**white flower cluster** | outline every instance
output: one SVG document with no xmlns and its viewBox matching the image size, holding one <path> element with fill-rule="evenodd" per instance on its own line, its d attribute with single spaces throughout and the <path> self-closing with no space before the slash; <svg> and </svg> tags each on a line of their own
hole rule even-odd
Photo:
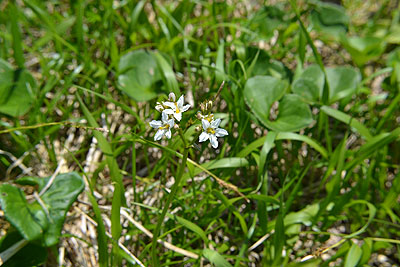
<svg viewBox="0 0 400 267">
<path fill-rule="evenodd" d="M 186 111 L 190 108 L 190 105 L 184 105 L 184 98 L 183 94 L 176 102 L 175 94 L 170 92 L 169 97 L 169 101 L 164 102 L 160 103 L 158 101 L 155 109 L 162 113 L 161 121 L 154 120 L 150 122 L 150 126 L 158 130 L 157 131 L 154 137 L 155 142 L 159 140 L 165 135 L 169 140 L 172 136 L 171 129 L 175 127 L 175 118 L 179 123 L 182 118 L 182 113 Z M 217 137 L 221 137 L 229 135 L 225 129 L 219 128 L 220 122 L 221 124 L 221 119 L 214 120 L 214 115 L 208 111 L 208 115 L 202 115 L 201 111 L 198 114 L 198 119 L 201 120 L 202 128 L 203 130 L 199 137 L 199 142 L 203 142 L 209 140 L 213 148 L 218 148 L 218 142 Z M 208 104 L 202 106 L 202 111 L 208 110 Z M 209 107 L 211 108 L 212 102 Z"/>
<path fill-rule="evenodd" d="M 172 134 L 171 130 L 175 125 L 174 117 L 177 121 L 181 121 L 182 113 L 186 111 L 190 108 L 190 105 L 184 105 L 184 96 L 183 94 L 176 103 L 176 98 L 174 93 L 169 93 L 169 101 L 163 102 L 161 103 L 157 102 L 155 109 L 162 113 L 162 120 L 158 121 L 154 120 L 150 122 L 150 126 L 158 130 L 157 131 L 154 137 L 155 142 L 159 140 L 165 135 L 169 140 Z"/>
<path fill-rule="evenodd" d="M 200 135 L 199 138 L 199 142 L 203 142 L 207 140 L 210 140 L 210 142 L 213 148 L 218 148 L 218 144 L 217 137 L 222 137 L 228 135 L 228 133 L 225 129 L 219 128 L 218 128 L 221 121 L 221 119 L 218 119 L 214 120 L 214 115 L 210 114 L 206 116 L 204 116 L 199 113 L 199 116 L 203 119 L 201 120 L 202 124 L 203 131 Z"/>
</svg>

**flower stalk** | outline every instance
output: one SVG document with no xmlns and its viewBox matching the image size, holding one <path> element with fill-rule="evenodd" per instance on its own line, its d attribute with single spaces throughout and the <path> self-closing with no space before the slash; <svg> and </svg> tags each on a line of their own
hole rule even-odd
<svg viewBox="0 0 400 267">
<path fill-rule="evenodd" d="M 151 251 L 152 261 L 152 266 L 159 266 L 157 254 L 157 242 L 160 232 L 162 224 L 164 220 L 166 214 L 173 199 L 174 199 L 179 187 L 180 182 L 182 178 L 186 164 L 188 156 L 189 149 L 186 145 L 186 141 L 183 136 L 183 134 L 182 133 L 181 137 L 184 144 L 185 145 L 181 164 L 180 164 L 177 176 L 176 177 L 175 182 L 172 187 L 171 191 L 167 198 L 166 202 L 160 215 L 158 219 L 156 227 L 154 232 L 153 235 Z"/>
</svg>

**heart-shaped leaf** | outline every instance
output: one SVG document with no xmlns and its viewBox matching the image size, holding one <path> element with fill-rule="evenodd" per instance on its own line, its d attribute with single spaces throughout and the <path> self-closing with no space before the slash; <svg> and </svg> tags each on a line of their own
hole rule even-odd
<svg viewBox="0 0 400 267">
<path fill-rule="evenodd" d="M 368 36 L 366 37 L 342 37 L 341 42 L 346 49 L 350 54 L 355 62 L 358 66 L 362 66 L 370 60 L 378 58 L 385 50 L 386 44 L 382 38 Z"/>
<path fill-rule="evenodd" d="M 312 65 L 305 69 L 300 75 L 292 84 L 292 91 L 296 94 L 300 96 L 309 101 L 313 102 L 317 101 L 322 94 L 323 89 L 324 85 L 324 73 L 318 65 Z"/>
<path fill-rule="evenodd" d="M 249 79 L 245 84 L 244 93 L 245 101 L 260 122 L 264 124 L 268 128 L 278 132 L 297 131 L 305 127 L 312 122 L 312 114 L 307 104 L 302 101 L 301 97 L 294 95 L 288 95 L 284 96 L 287 86 L 286 82 L 270 76 L 256 76 Z M 279 112 L 276 120 L 272 121 L 269 118 L 270 110 L 273 103 L 281 99 L 283 97 L 282 101 L 279 104 Z"/>
<path fill-rule="evenodd" d="M 36 97 L 37 89 L 35 80 L 32 76 L 27 70 L 23 69 L 19 69 L 15 70 L 4 60 L 0 59 L 0 113 L 6 114 L 10 116 L 17 117 L 25 114 L 30 108 Z"/>
<path fill-rule="evenodd" d="M 156 61 L 153 56 L 153 55 L 143 50 L 136 50 L 121 57 L 119 64 L 119 70 L 120 74 L 118 78 L 118 88 L 136 101 L 147 101 L 157 96 L 157 95 L 153 87 L 154 83 L 162 79 Z"/>
<path fill-rule="evenodd" d="M 355 93 L 359 83 L 361 81 L 361 77 L 360 73 L 351 67 L 336 67 L 334 68 L 327 68 L 326 71 L 329 85 L 330 93 L 330 101 L 331 103 Z"/>
<path fill-rule="evenodd" d="M 44 232 L 44 240 L 45 246 L 51 246 L 57 243 L 59 238 L 66 214 L 72 204 L 83 190 L 84 188 L 84 183 L 82 178 L 78 173 L 73 172 L 57 175 L 49 189 L 40 197 L 46 205 L 50 218 L 50 224 Z M 39 190 L 43 189 L 50 179 L 50 177 L 44 178 L 30 177 L 30 184 L 36 180 L 36 184 L 39 185 Z M 19 183 L 24 183 L 24 180 L 19 179 Z"/>
<path fill-rule="evenodd" d="M 316 2 L 315 8 L 311 14 L 311 20 L 314 29 L 318 30 L 324 33 L 328 33 L 334 37 L 346 32 L 350 21 L 349 17 L 346 13 L 345 9 L 341 6 L 335 4 L 329 3 Z"/>
<path fill-rule="evenodd" d="M 279 103 L 279 112 L 276 120 L 269 122 L 271 129 L 282 132 L 294 132 L 308 126 L 313 120 L 311 111 L 308 105 L 302 101 L 302 99 L 297 95 L 289 94 L 285 95 Z"/>
<path fill-rule="evenodd" d="M 51 246 L 57 243 L 59 238 L 66 214 L 68 210 L 77 197 L 84 190 L 84 184 L 81 176 L 74 172 L 57 175 L 51 185 L 41 197 L 46 209 L 45 211 L 37 202 L 27 203 L 25 196 L 20 189 L 14 186 L 7 184 L 0 185 L 0 202 L 7 218 L 18 230 L 25 239 L 29 241 L 42 237 L 44 246 Z M 51 177 L 45 178 L 29 177 L 20 179 L 17 182 L 21 184 L 38 185 L 39 190 L 43 189 L 49 181 Z"/>
</svg>

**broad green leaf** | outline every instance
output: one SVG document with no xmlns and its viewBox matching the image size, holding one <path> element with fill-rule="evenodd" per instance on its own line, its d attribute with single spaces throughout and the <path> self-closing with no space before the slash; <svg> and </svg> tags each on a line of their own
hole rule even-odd
<svg viewBox="0 0 400 267">
<path fill-rule="evenodd" d="M 25 69 L 18 69 L 14 70 L 6 61 L 0 59 L 0 113 L 6 114 L 10 116 L 17 117 L 23 115 L 28 111 L 35 100 L 36 99 L 37 87 L 35 80 L 31 74 Z"/>
<path fill-rule="evenodd" d="M 329 95 L 329 99 L 330 103 L 336 102 L 338 100 L 348 96 L 355 93 L 358 86 L 361 80 L 361 76 L 359 72 L 355 69 L 351 67 L 347 67 L 339 66 L 341 67 L 326 68 L 327 77 L 330 91 Z"/>
<path fill-rule="evenodd" d="M 203 249 L 203 256 L 206 258 L 213 264 L 217 267 L 232 267 L 232 265 L 221 255 L 216 251 L 215 250 L 207 249 Z"/>
<path fill-rule="evenodd" d="M 18 188 L 9 184 L 2 184 L 0 187 L 0 201 L 1 207 L 7 219 L 21 234 L 26 240 L 30 241 L 35 240 L 40 238 L 44 232 L 40 223 L 40 219 L 36 217 L 39 214 L 33 212 L 30 205 L 26 201 L 24 193 Z"/>
<path fill-rule="evenodd" d="M 0 266 L 5 267 L 10 267 L 33 266 L 40 266 L 46 261 L 47 255 L 47 250 L 46 248 L 32 242 L 30 242 L 21 248 L 2 265 Z M 23 238 L 18 231 L 13 231 L 8 233 L 1 239 L 0 244 L 0 253 L 1 257 L 0 258 L 4 260 L 2 254 L 5 253 L 10 252 L 9 249 L 12 250 L 12 246 L 17 243 L 24 239 Z"/>
<path fill-rule="evenodd" d="M 249 79 L 245 84 L 244 93 L 245 101 L 255 115 L 266 127 L 278 132 L 295 131 L 302 129 L 312 122 L 312 114 L 307 104 L 301 101 L 300 97 L 296 95 L 284 95 L 287 87 L 287 83 L 271 76 L 256 76 Z M 273 103 L 283 98 L 279 104 L 279 112 L 276 120 L 272 121 L 269 118 L 270 110 Z"/>
<path fill-rule="evenodd" d="M 332 35 L 333 37 L 337 37 L 341 34 L 346 32 L 350 21 L 350 17 L 346 14 L 346 10 L 341 6 L 334 4 L 330 3 L 316 2 L 315 9 L 311 13 L 311 21 L 314 29 L 321 31 L 323 33 Z"/>
<path fill-rule="evenodd" d="M 324 85 L 324 74 L 318 65 L 312 65 L 307 68 L 296 78 L 292 84 L 291 88 L 294 93 L 301 96 L 306 99 L 310 101 L 317 101 L 322 94 L 323 89 Z"/>
<path fill-rule="evenodd" d="M 42 201 L 46 204 L 46 207 L 50 216 L 48 227 L 44 228 L 44 246 L 51 246 L 58 243 L 58 239 L 61 233 L 66 214 L 72 204 L 83 190 L 84 188 L 84 183 L 82 178 L 78 173 L 72 172 L 57 175 L 49 188 L 41 197 Z M 39 186 L 39 190 L 43 189 L 50 179 L 50 177 L 46 178 L 36 178 L 37 183 Z M 30 212 L 35 214 L 35 210 L 30 205 Z M 31 177 L 30 182 L 34 182 L 36 180 Z M 18 218 L 24 223 L 24 218 Z M 39 210 L 43 213 L 42 209 Z"/>
<path fill-rule="evenodd" d="M 362 250 L 357 244 L 353 243 L 351 247 L 346 256 L 344 267 L 353 267 L 357 266 L 362 254 Z"/>
<path fill-rule="evenodd" d="M 306 103 L 302 102 L 301 98 L 297 95 L 290 94 L 284 96 L 282 100 L 279 104 L 279 111 L 277 119 L 269 122 L 271 129 L 281 132 L 294 132 L 306 127 L 313 122 L 311 111 L 309 107 Z"/>
<path fill-rule="evenodd" d="M 155 82 L 161 80 L 161 76 L 157 65 L 157 61 L 154 59 L 153 55 L 143 50 L 136 50 L 121 57 L 118 68 L 120 73 L 118 77 L 118 88 L 137 101 L 147 101 L 157 96 L 153 86 Z"/>
<path fill-rule="evenodd" d="M 361 66 L 371 60 L 376 59 L 383 53 L 386 47 L 386 44 L 382 38 L 368 36 L 366 37 L 345 37 L 341 38 L 341 41 L 346 50 L 350 53 L 355 63 L 359 66 Z"/>
</svg>

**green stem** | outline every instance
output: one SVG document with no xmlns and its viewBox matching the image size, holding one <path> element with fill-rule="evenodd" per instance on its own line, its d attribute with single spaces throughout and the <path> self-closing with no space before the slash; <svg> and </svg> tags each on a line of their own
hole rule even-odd
<svg viewBox="0 0 400 267">
<path fill-rule="evenodd" d="M 167 200 L 162 211 L 161 215 L 159 216 L 155 230 L 153 234 L 151 254 L 152 258 L 152 266 L 159 266 L 158 258 L 157 255 L 156 251 L 157 247 L 157 241 L 160 233 L 162 222 L 163 222 L 168 209 L 178 190 L 181 179 L 183 175 L 188 156 L 189 149 L 190 148 L 186 147 L 186 142 L 182 134 L 181 137 L 182 138 L 185 145 L 184 151 L 183 153 L 182 162 L 179 168 L 174 185 L 173 185 L 170 193 L 167 198 Z"/>
</svg>

